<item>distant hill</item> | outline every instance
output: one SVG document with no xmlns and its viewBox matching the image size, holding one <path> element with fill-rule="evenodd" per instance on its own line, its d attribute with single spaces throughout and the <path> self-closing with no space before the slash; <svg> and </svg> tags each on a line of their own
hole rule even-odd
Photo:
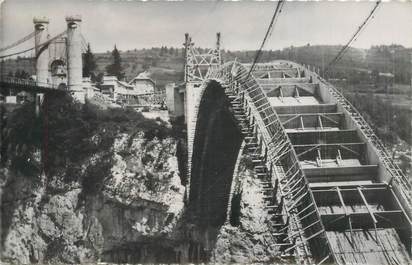
<svg viewBox="0 0 412 265">
<path fill-rule="evenodd" d="M 330 78 L 347 78 L 355 72 L 370 72 L 374 71 L 395 73 L 395 83 L 410 84 L 412 65 L 412 48 L 408 48 L 398 45 L 391 45 L 387 46 L 384 45 L 380 46 L 373 46 L 369 49 L 349 48 L 340 61 L 330 68 Z M 316 45 L 313 46 L 309 45 L 298 47 L 288 47 L 281 50 L 270 51 L 263 51 L 260 61 L 266 62 L 278 59 L 284 59 L 306 64 L 314 65 L 322 69 L 326 68 L 339 52 L 343 46 L 338 46 Z M 236 58 L 241 62 L 249 62 L 253 61 L 255 55 L 255 51 L 225 51 L 222 56 L 227 60 L 232 60 Z"/>
<path fill-rule="evenodd" d="M 387 46 L 373 46 L 369 49 L 349 48 L 346 54 L 335 66 L 331 67 L 330 78 L 346 78 L 351 84 L 356 84 L 363 80 L 370 78 L 368 73 L 373 71 L 395 73 L 395 83 L 406 84 L 410 83 L 412 65 L 411 64 L 412 48 L 408 48 L 398 45 L 391 45 Z M 125 51 L 121 51 L 121 56 L 123 64 L 126 81 L 130 80 L 141 72 L 147 70 L 155 81 L 159 89 L 163 89 L 165 85 L 170 82 L 183 82 L 183 76 L 184 61 L 183 56 L 183 48 L 167 47 L 154 47 L 147 49 L 138 49 Z M 340 50 L 343 46 L 315 45 L 308 45 L 299 47 L 290 46 L 281 50 L 264 50 L 259 62 L 266 62 L 278 59 L 284 59 L 317 66 L 323 70 Z M 14 73 L 18 70 L 24 70 L 30 74 L 34 74 L 34 67 L 32 61 L 24 58 L 14 60 L 9 60 L 3 63 L 1 68 L 1 72 L 6 75 L 10 72 Z M 234 60 L 236 57 L 239 62 L 252 62 L 255 56 L 256 51 L 252 50 L 242 51 L 236 51 L 222 50 L 222 56 L 225 61 Z M 96 53 L 95 56 L 98 68 L 97 72 L 104 73 L 107 65 L 111 64 L 111 54 L 109 51 L 105 53 Z"/>
<path fill-rule="evenodd" d="M 158 89 L 163 89 L 167 83 L 173 82 L 177 83 L 183 81 L 183 67 L 184 69 L 183 49 L 168 48 L 162 47 L 164 48 L 154 48 L 137 50 L 121 51 L 122 65 L 124 69 L 126 81 L 128 81 L 135 77 L 140 73 L 146 70 L 148 71 L 151 77 L 156 83 Z M 95 54 L 96 61 L 98 68 L 98 72 L 104 72 L 107 65 L 111 64 L 111 55 L 110 51 L 105 53 L 99 53 Z"/>
</svg>

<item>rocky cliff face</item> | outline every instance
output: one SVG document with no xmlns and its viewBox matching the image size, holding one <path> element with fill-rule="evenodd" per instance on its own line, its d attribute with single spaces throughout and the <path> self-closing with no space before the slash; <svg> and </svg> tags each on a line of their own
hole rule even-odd
<svg viewBox="0 0 412 265">
<path fill-rule="evenodd" d="M 212 260 L 217 263 L 279 263 L 283 264 L 288 261 L 279 259 L 279 251 L 271 234 L 271 226 L 270 217 L 264 208 L 265 204 L 264 202 L 262 186 L 259 179 L 255 175 L 253 170 L 249 165 L 247 156 L 241 154 L 237 172 L 235 172 L 233 189 L 234 195 L 232 196 L 238 200 L 236 202 L 232 198 L 231 214 L 227 221 L 220 229 L 212 255 Z M 237 203 L 237 207 L 232 203 Z"/>
<path fill-rule="evenodd" d="M 178 244 L 177 224 L 183 212 L 184 187 L 181 185 L 176 154 L 176 141 L 170 138 L 162 140 L 156 139 L 149 141 L 145 140 L 142 133 L 131 140 L 128 135 L 123 134 L 114 142 L 114 150 L 113 165 L 111 169 L 111 177 L 105 180 L 104 186 L 99 200 L 89 200 L 88 208 L 99 221 L 103 232 L 102 260 L 114 262 L 166 262 L 170 258 L 174 260 L 173 246 Z M 157 255 L 157 251 L 164 252 L 164 255 Z"/>
<path fill-rule="evenodd" d="M 124 133 L 117 135 L 112 147 L 104 152 L 97 153 L 80 166 L 84 169 L 80 173 L 95 175 L 92 169 L 108 165 L 110 173 L 104 176 L 92 176 L 91 180 L 102 180 L 97 182 L 87 181 L 63 181 L 60 175 L 47 176 L 43 174 L 30 178 L 4 168 L 1 173 L 1 206 L 2 236 L 1 261 L 22 263 L 43 262 L 66 262 L 70 263 L 103 261 L 114 262 L 160 262 L 176 258 L 173 246 L 178 245 L 179 235 L 176 228 L 183 209 L 184 188 L 181 184 L 176 153 L 176 140 L 171 138 L 147 140 L 142 132 L 131 135 Z M 99 135 L 91 139 L 98 142 Z M 165 260 L 158 259 L 162 256 Z"/>
<path fill-rule="evenodd" d="M 274 262 L 278 252 L 271 239 L 269 218 L 263 210 L 262 190 L 247 164 L 241 162 L 234 179 L 239 207 L 232 211 L 232 215 L 222 227 L 200 229 L 190 222 L 190 216 L 186 216 L 184 201 L 185 191 L 185 148 L 181 142 L 183 136 L 161 120 L 147 119 L 133 110 L 121 110 L 117 109 L 95 110 L 89 106 L 78 106 L 69 99 L 59 97 L 48 101 L 47 117 L 35 117 L 32 113 L 33 106 L 24 106 L 6 115 L 1 111 L 0 185 L 1 211 L 1 224 L 0 261 L 14 263 L 94 263 L 99 261 L 113 263 L 160 263 L 213 261 L 219 263 L 229 263 Z"/>
</svg>

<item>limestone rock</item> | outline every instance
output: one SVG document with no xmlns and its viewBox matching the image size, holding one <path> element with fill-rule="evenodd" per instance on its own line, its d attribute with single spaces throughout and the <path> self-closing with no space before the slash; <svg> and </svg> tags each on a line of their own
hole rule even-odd
<svg viewBox="0 0 412 265">
<path fill-rule="evenodd" d="M 114 142 L 112 149 L 113 154 L 110 175 L 103 176 L 104 182 L 99 194 L 84 194 L 81 182 L 65 183 L 60 175 L 46 177 L 29 178 L 13 174 L 6 169 L 2 171 L 0 191 L 2 203 L 2 224 L 6 229 L 1 231 L 4 242 L 1 248 L 1 261 L 25 264 L 37 262 L 72 263 L 96 262 L 108 257 L 114 261 L 119 261 L 120 257 L 135 261 L 148 260 L 155 254 L 149 246 L 156 242 L 161 245 L 174 240 L 176 225 L 183 211 L 183 203 L 184 187 L 181 185 L 176 154 L 176 140 L 171 138 L 147 140 L 143 133 L 133 136 L 126 134 L 119 135 Z M 80 174 L 86 174 L 87 168 L 98 165 L 105 153 L 97 153 L 78 167 L 82 169 Z M 144 252 L 136 254 L 136 246 L 146 246 Z M 90 141 L 98 143 L 100 137 L 94 136 Z"/>
</svg>

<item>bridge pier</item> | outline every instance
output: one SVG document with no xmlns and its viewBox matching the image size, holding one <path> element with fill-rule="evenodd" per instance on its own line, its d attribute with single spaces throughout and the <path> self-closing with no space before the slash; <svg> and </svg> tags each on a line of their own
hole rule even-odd
<svg viewBox="0 0 412 265">
<path fill-rule="evenodd" d="M 194 83 L 187 83 L 186 86 L 185 100 L 186 104 L 185 103 L 186 110 L 185 108 L 185 113 L 187 128 L 187 134 L 188 156 L 188 172 L 190 177 L 194 140 L 196 127 L 196 123 L 198 110 L 201 93 L 201 90 L 198 84 Z M 187 194 L 191 193 L 190 192 L 190 178 L 188 178 L 187 190 Z"/>
<path fill-rule="evenodd" d="M 35 32 L 35 43 L 36 65 L 36 82 L 38 86 L 42 86 L 44 87 L 48 85 L 49 81 L 49 73 L 48 69 L 49 59 L 49 55 L 47 51 L 48 50 L 41 46 L 41 44 L 49 40 L 48 28 L 49 20 L 45 17 L 35 17 L 33 20 Z"/>
<path fill-rule="evenodd" d="M 68 82 L 67 80 L 69 90 L 71 91 L 74 98 L 83 103 L 85 102 L 85 93 L 82 84 L 82 61 L 81 42 L 81 38 L 80 25 L 82 20 L 80 16 L 66 16 L 67 28 L 67 41 L 66 45 L 67 53 L 67 66 Z"/>
</svg>

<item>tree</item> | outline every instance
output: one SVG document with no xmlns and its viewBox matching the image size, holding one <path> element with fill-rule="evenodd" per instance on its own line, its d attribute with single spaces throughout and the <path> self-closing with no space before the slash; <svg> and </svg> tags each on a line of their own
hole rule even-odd
<svg viewBox="0 0 412 265">
<path fill-rule="evenodd" d="M 16 71 L 14 75 L 15 78 L 22 79 L 28 79 L 30 78 L 30 74 L 23 70 L 16 70 Z"/>
<path fill-rule="evenodd" d="M 377 86 L 379 82 L 379 71 L 377 69 L 373 69 L 371 73 L 371 76 L 374 82 L 376 87 L 377 87 Z"/>
<path fill-rule="evenodd" d="M 158 59 L 154 58 L 151 63 L 152 68 L 153 67 L 156 67 L 158 63 Z"/>
<path fill-rule="evenodd" d="M 98 83 L 102 83 L 103 82 L 103 78 L 104 74 L 103 73 L 99 73 L 96 77 L 95 75 L 95 82 Z"/>
<path fill-rule="evenodd" d="M 404 174 L 408 174 L 408 172 L 411 168 L 411 161 L 405 154 L 401 154 L 399 157 L 400 161 L 401 161 L 400 165 L 400 169 L 402 170 Z"/>
<path fill-rule="evenodd" d="M 117 77 L 120 81 L 124 76 L 124 74 L 121 61 L 121 56 L 115 44 L 114 49 L 112 52 L 113 63 L 107 66 L 106 69 L 108 75 L 112 75 Z"/>
<path fill-rule="evenodd" d="M 95 59 L 90 47 L 90 43 L 88 43 L 87 49 L 86 53 L 83 54 L 83 77 L 91 77 L 97 67 Z"/>
<path fill-rule="evenodd" d="M 149 63 L 145 63 L 142 65 L 142 69 L 145 71 L 149 70 L 150 68 L 150 64 Z"/>
<path fill-rule="evenodd" d="M 16 71 L 14 75 L 15 78 L 20 78 L 21 74 L 20 70 L 16 70 Z"/>
</svg>

